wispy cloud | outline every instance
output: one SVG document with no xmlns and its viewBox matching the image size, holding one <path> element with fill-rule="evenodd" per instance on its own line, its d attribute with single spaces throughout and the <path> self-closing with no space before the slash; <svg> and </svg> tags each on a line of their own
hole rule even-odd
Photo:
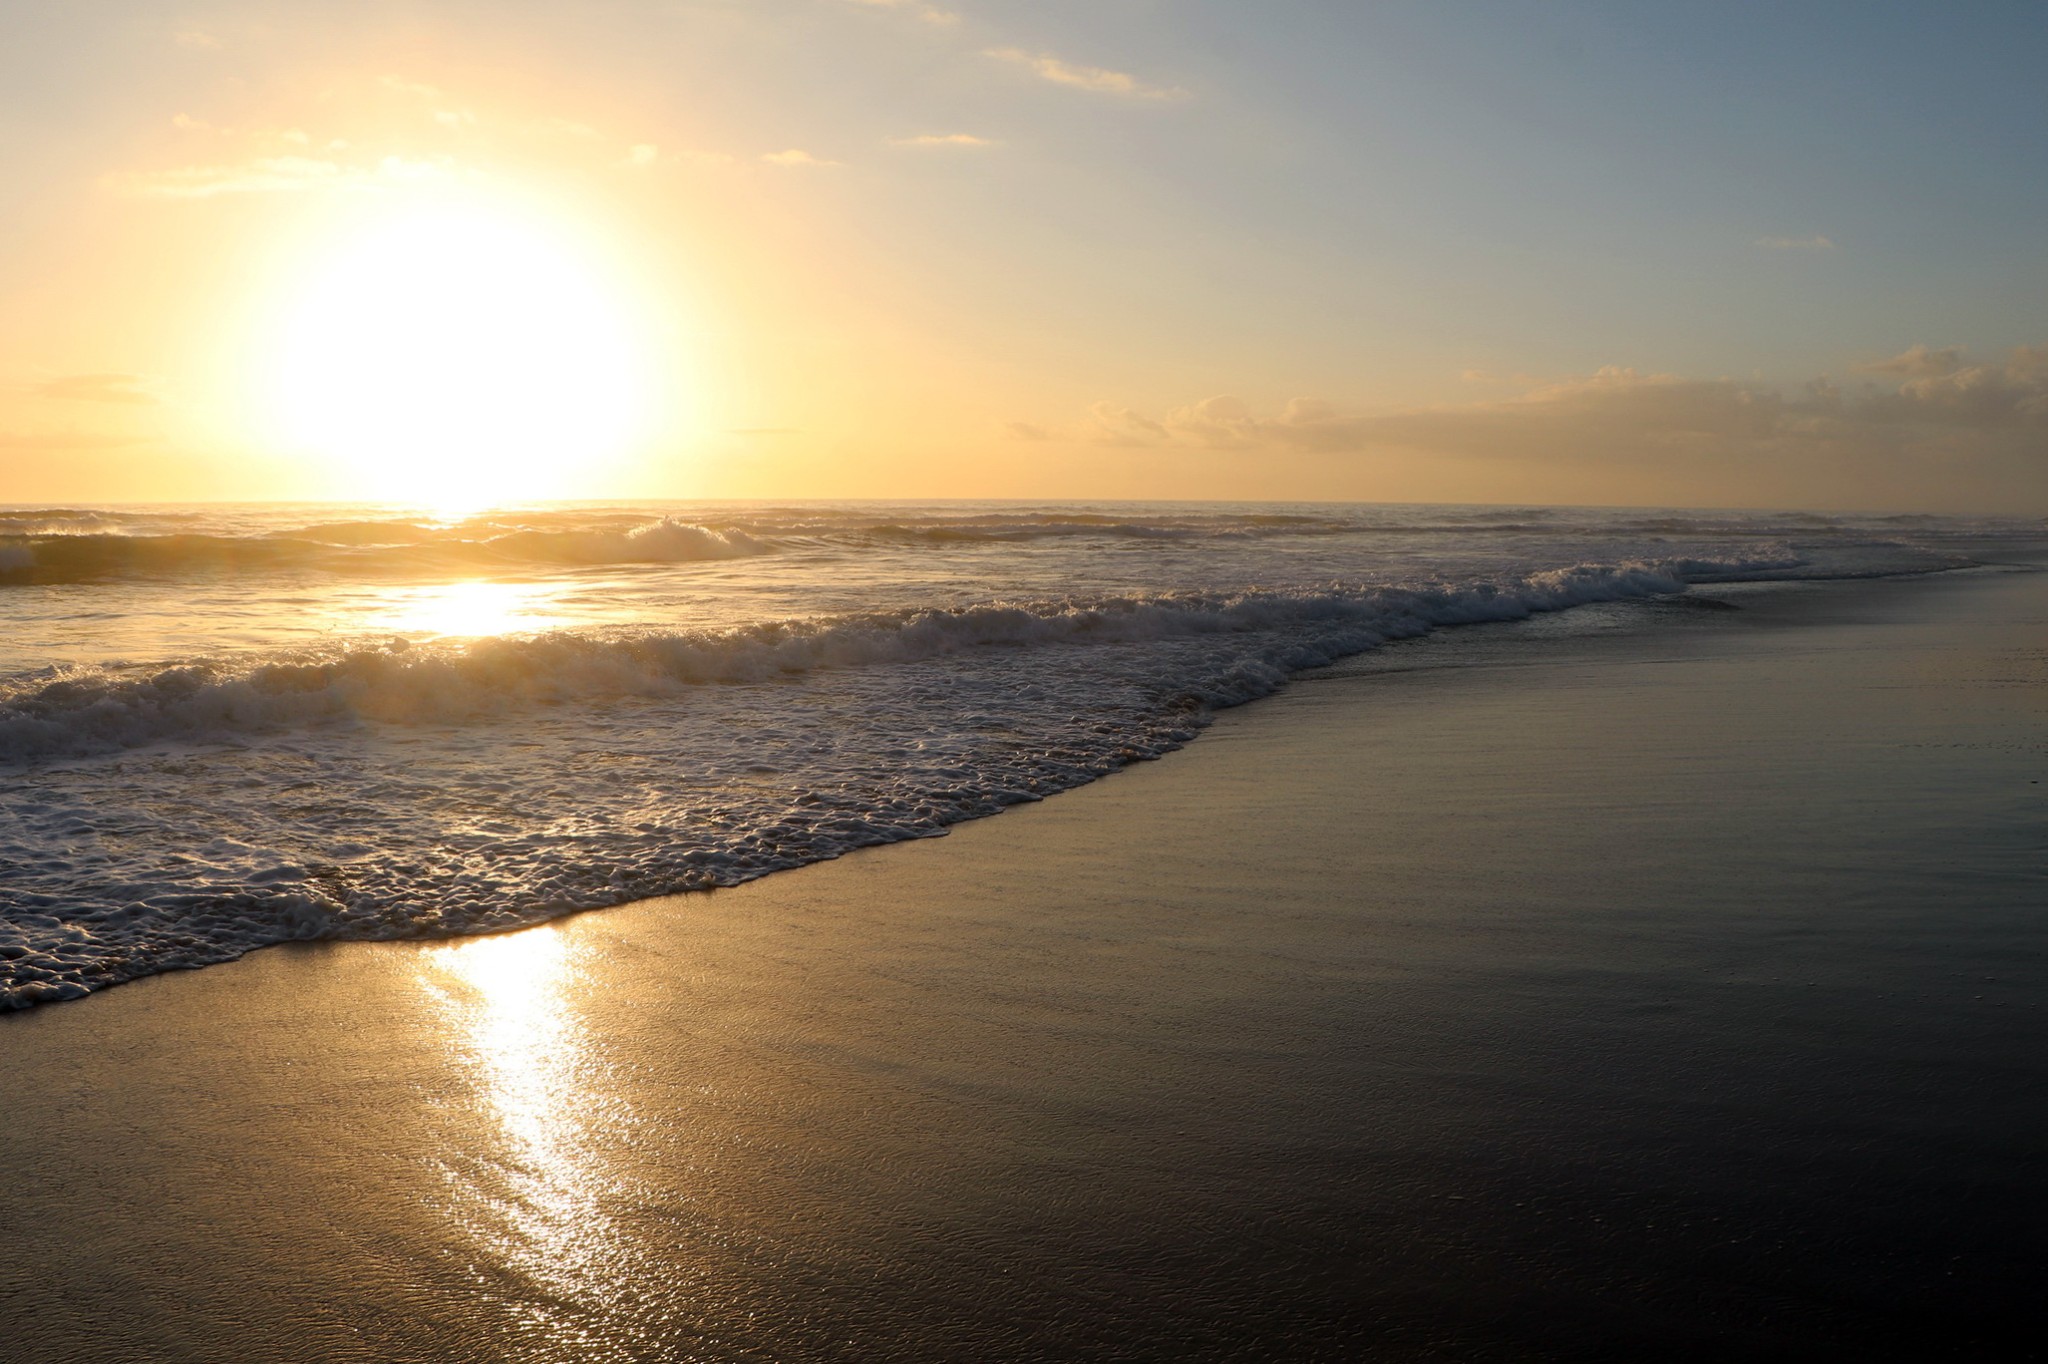
<svg viewBox="0 0 2048 1364">
<path fill-rule="evenodd" d="M 388 90 L 436 103 L 448 103 L 450 98 L 445 90 L 429 83 L 413 80 L 394 74 L 386 74 L 379 79 L 378 84 Z"/>
<path fill-rule="evenodd" d="M 161 198 L 205 198 L 228 194 L 302 191 L 343 187 L 356 174 L 334 161 L 306 157 L 261 157 L 236 165 L 195 165 L 148 172 L 130 172 L 108 177 L 106 187 L 128 196 Z"/>
<path fill-rule="evenodd" d="M 202 199 L 227 195 L 366 190 L 431 179 L 449 174 L 453 168 L 445 161 L 412 160 L 394 156 L 363 164 L 350 164 L 328 159 L 303 156 L 265 156 L 234 164 L 184 166 L 158 171 L 121 173 L 105 178 L 104 185 L 114 193 L 141 198 Z"/>
<path fill-rule="evenodd" d="M 1152 444 L 1173 439 L 1173 433 L 1165 424 L 1144 416 L 1129 408 L 1103 401 L 1090 405 L 1089 414 L 1093 423 L 1092 439 L 1099 443 L 1122 445 Z"/>
<path fill-rule="evenodd" d="M 955 12 L 927 4 L 920 0 L 851 0 L 851 2 L 871 8 L 892 10 L 913 14 L 924 22 L 941 26 L 956 25 L 961 17 Z"/>
<path fill-rule="evenodd" d="M 782 151 L 764 154 L 760 159 L 768 164 L 785 167 L 814 167 L 818 168 L 836 166 L 841 163 L 835 161 L 818 157 L 803 149 L 791 148 Z"/>
<path fill-rule="evenodd" d="M 387 73 L 379 83 L 388 91 L 428 104 L 431 119 L 441 127 L 451 129 L 471 127 L 477 123 L 477 116 L 473 111 L 463 106 L 446 91 L 432 84 L 411 80 Z"/>
<path fill-rule="evenodd" d="M 908 137 L 890 139 L 891 145 L 905 147 L 930 148 L 984 149 L 1000 145 L 997 141 L 966 133 L 926 134 Z"/>
<path fill-rule="evenodd" d="M 1859 368 L 1864 372 L 1890 374 L 1908 378 L 1937 378 L 1952 375 L 1962 368 L 1963 347 L 1955 346 L 1932 349 L 1923 344 L 1917 344 L 1888 359 L 1865 364 Z"/>
<path fill-rule="evenodd" d="M 178 47 L 190 50 L 217 50 L 223 46 L 221 39 L 212 33 L 196 28 L 183 28 L 173 34 L 173 43 Z"/>
<path fill-rule="evenodd" d="M 547 116 L 530 121 L 528 127 L 533 133 L 544 138 L 587 141 L 600 139 L 603 135 L 596 127 L 582 121 L 558 116 Z"/>
<path fill-rule="evenodd" d="M 338 118 L 337 109 L 360 107 L 403 114 L 401 124 L 385 118 L 339 127 L 314 122 L 315 134 L 300 127 L 216 122 L 200 114 L 180 112 L 170 120 L 183 148 L 181 163 L 123 170 L 103 177 L 103 187 L 125 196 L 164 199 L 201 199 L 232 195 L 378 190 L 432 178 L 485 173 L 481 167 L 509 160 L 573 161 L 595 167 L 642 171 L 654 166 L 711 166 L 732 164 L 732 155 L 666 146 L 566 116 L 499 109 L 465 100 L 442 86 L 386 72 L 345 77 L 351 100 L 327 100 L 302 111 L 324 121 Z"/>
<path fill-rule="evenodd" d="M 1825 235 L 1815 234 L 1803 237 L 1781 236 L 1766 236 L 1755 239 L 1754 245 L 1765 249 L 1785 251 L 1825 251 L 1837 249 L 1837 243 Z"/>
<path fill-rule="evenodd" d="M 1095 92 L 1149 100 L 1172 100 L 1186 97 L 1186 90 L 1149 85 L 1128 72 L 1070 63 L 1048 53 L 1033 53 L 1017 48 L 987 49 L 986 56 L 1022 67 L 1048 82 Z"/>
<path fill-rule="evenodd" d="M 1106 401 L 1092 405 L 1083 431 L 1064 437 L 1109 445 L 1341 453 L 1399 450 L 1492 463 L 1534 461 L 1562 466 L 1647 466 L 1670 460 L 1806 461 L 1806 467 L 1872 458 L 1942 461 L 2019 461 L 2048 474 L 2048 346 L 2021 346 L 2001 364 L 1966 365 L 1958 348 L 1916 348 L 1866 369 L 1901 376 L 1904 383 L 1843 386 L 1824 378 L 1789 387 L 1725 379 L 1693 379 L 1616 367 L 1541 385 L 1510 399 L 1370 413 L 1347 412 L 1326 401 L 1298 398 L 1274 415 L 1228 394 L 1210 397 L 1155 418 Z"/>
<path fill-rule="evenodd" d="M 145 387 L 145 381 L 138 375 L 123 373 L 91 373 L 58 377 L 36 385 L 30 390 L 36 397 L 129 405 L 154 405 L 160 400 Z"/>
</svg>

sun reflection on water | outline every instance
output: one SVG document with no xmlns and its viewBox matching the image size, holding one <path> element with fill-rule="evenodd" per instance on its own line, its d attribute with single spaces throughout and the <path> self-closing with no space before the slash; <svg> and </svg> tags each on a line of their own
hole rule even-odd
<svg viewBox="0 0 2048 1364">
<path fill-rule="evenodd" d="M 611 1215 L 624 1196 L 615 1173 L 617 1140 L 628 1114 L 608 1090 L 573 1001 L 577 957 L 563 933 L 544 927 L 510 934 L 459 940 L 428 949 L 423 983 L 443 1003 L 455 1038 L 471 1062 L 481 1113 L 496 1126 L 495 1140 L 470 1143 L 474 1156 L 445 1167 L 457 1215 L 477 1257 L 473 1275 L 482 1291 L 498 1298 L 529 1335 L 574 1358 L 607 1358 L 629 1313 L 631 1246 Z"/>
<path fill-rule="evenodd" d="M 554 606 L 552 590 L 538 584 L 481 580 L 419 586 L 394 593 L 377 620 L 378 628 L 401 634 L 464 638 L 473 638 L 549 628 L 562 623 Z"/>
</svg>

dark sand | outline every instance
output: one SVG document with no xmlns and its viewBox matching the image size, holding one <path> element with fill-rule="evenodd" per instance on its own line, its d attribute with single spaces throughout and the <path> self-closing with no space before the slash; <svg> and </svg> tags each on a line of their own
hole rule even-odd
<svg viewBox="0 0 2048 1364">
<path fill-rule="evenodd" d="M 932 842 L 873 851 L 732 891 L 629 906 L 490 940 L 284 948 L 0 1020 L 0 1356 L 10 1360 L 2034 1359 L 2048 1183 L 2048 573 L 1978 573 L 1915 582 L 1716 592 L 1744 608 L 1611 607 L 1399 645 L 1229 716 L 1182 754 Z"/>
</svg>

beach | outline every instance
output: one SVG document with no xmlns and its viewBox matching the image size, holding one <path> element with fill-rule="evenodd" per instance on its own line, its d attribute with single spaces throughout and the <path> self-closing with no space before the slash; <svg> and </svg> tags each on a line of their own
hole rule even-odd
<svg viewBox="0 0 2048 1364">
<path fill-rule="evenodd" d="M 0 1306 L 7 1357 L 38 1360 L 1813 1359 L 2032 1358 L 2013 1338 L 2043 1272 L 2043 904 L 2048 897 L 2048 575 L 1993 568 L 1904 581 L 1752 584 L 1593 606 L 1395 644 L 1300 678 L 1160 760 L 936 838 L 862 851 L 739 886 L 592 912 L 497 936 L 418 942 L 293 944 L 0 1018 L 12 1102 L 0 1159 Z"/>
<path fill-rule="evenodd" d="M 105 3 L 0 8 L 0 772 L 0 1364 L 2047 1364 L 2048 1240 L 2048 134 L 2048 7 L 775 0 L 522 4 Z"/>
</svg>

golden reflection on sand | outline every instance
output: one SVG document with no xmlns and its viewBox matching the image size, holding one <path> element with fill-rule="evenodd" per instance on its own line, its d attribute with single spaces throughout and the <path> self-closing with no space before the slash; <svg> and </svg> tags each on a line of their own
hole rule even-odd
<svg viewBox="0 0 2048 1364">
<path fill-rule="evenodd" d="M 574 1358 L 605 1358 L 628 1314 L 631 1248 L 608 1211 L 619 1203 L 615 1173 L 625 1106 L 607 1092 L 572 997 L 580 972 L 566 935 L 544 926 L 532 930 L 452 941 L 427 950 L 422 982 L 445 1008 L 452 1040 L 472 1066 L 481 1118 L 495 1124 L 495 1140 L 459 1141 L 446 1168 L 454 1215 L 479 1256 L 474 1272 L 479 1288 L 511 1311 L 530 1340 Z"/>
</svg>

